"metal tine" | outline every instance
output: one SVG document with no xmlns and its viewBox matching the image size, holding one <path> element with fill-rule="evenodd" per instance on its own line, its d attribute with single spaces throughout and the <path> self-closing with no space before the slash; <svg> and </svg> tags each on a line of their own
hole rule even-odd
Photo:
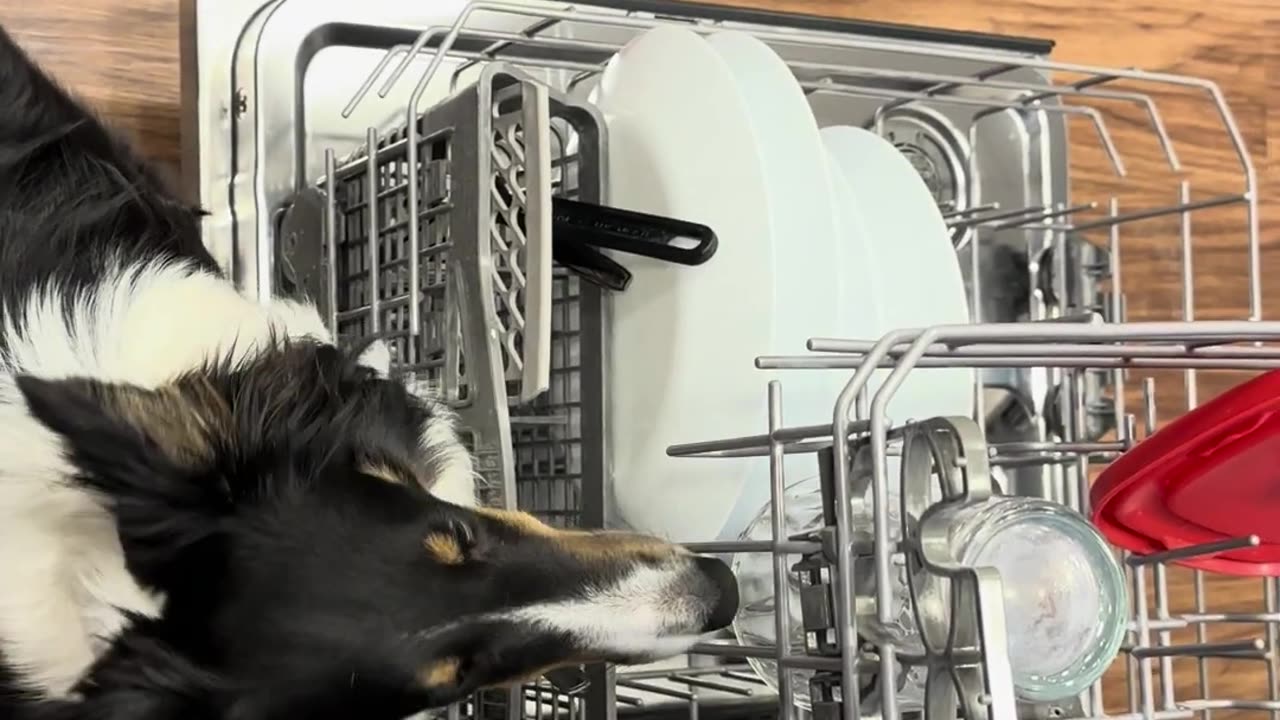
<svg viewBox="0 0 1280 720">
<path fill-rule="evenodd" d="M 713 690 L 746 697 L 754 696 L 753 688 L 745 688 L 727 683 L 722 683 L 697 677 L 682 676 L 678 674 L 671 674 L 665 678 L 670 681 L 704 689 Z"/>
<path fill-rule="evenodd" d="M 830 438 L 831 424 L 822 424 L 779 429 L 769 434 L 673 445 L 667 448 L 667 455 L 675 457 L 692 457 L 737 450 L 767 450 L 771 442 L 795 442 L 814 439 Z M 850 436 L 864 434 L 870 425 L 868 421 L 850 421 L 848 431 Z"/>
<path fill-rule="evenodd" d="M 1067 216 L 1093 209 L 1098 205 L 1094 202 L 1084 204 L 1068 207 L 1059 207 L 1055 209 L 1047 209 L 1032 216 L 995 224 L 988 227 L 993 230 L 1004 230 L 1020 228 L 1025 228 L 1029 230 L 1041 231 L 1045 228 L 1032 224 Z"/>
<path fill-rule="evenodd" d="M 337 274 L 337 203 L 338 183 L 336 175 L 336 164 L 335 153 L 332 148 L 325 148 L 324 155 L 325 176 L 326 180 L 324 228 L 326 258 L 328 266 L 327 279 L 327 291 L 329 298 L 328 319 L 331 335 L 335 340 L 339 338 Z"/>
<path fill-rule="evenodd" d="M 525 687 L 525 700 L 551 701 L 561 709 L 571 709 L 571 700 L 555 690 L 551 688 L 541 686 L 531 685 Z"/>
<path fill-rule="evenodd" d="M 1144 93 L 1121 91 L 1103 91 L 1085 92 L 1086 88 L 1117 80 L 1117 76 L 1094 76 L 1066 86 L 1075 90 L 1069 94 L 1077 94 L 1088 97 L 1129 101 L 1143 106 L 1147 113 L 1169 167 L 1174 173 L 1182 170 L 1181 163 L 1165 124 L 1156 104 L 1150 95 Z M 1064 94 L 1056 88 L 1023 97 L 1023 101 L 1028 104 Z"/>
<path fill-rule="evenodd" d="M 620 676 L 616 681 L 616 685 L 620 687 L 624 687 L 683 700 L 690 700 L 694 699 L 694 695 L 688 691 L 665 687 L 644 681 L 628 679 Z"/>
<path fill-rule="evenodd" d="M 693 655 L 704 655 L 737 658 L 745 657 L 776 660 L 777 651 L 775 646 L 759 646 L 741 645 L 734 643 L 701 642 L 695 644 L 689 652 Z M 817 670 L 841 670 L 841 658 L 805 655 L 794 655 L 784 659 L 783 667 Z"/>
<path fill-rule="evenodd" d="M 1021 218 L 1025 216 L 1032 216 L 1040 214 L 1051 209 L 1047 206 L 1031 206 L 1012 209 L 997 209 L 987 213 L 970 213 L 963 219 L 948 223 L 949 226 L 959 228 L 976 226 L 992 222 L 1014 218 Z"/>
<path fill-rule="evenodd" d="M 962 345 L 984 343 L 1019 345 L 1038 342 L 1097 343 L 1133 342 L 1191 342 L 1214 341 L 1225 342 L 1280 341 L 1280 321 L 1209 320 L 1195 322 L 1081 323 L 994 323 L 941 326 L 900 330 L 887 334 L 882 339 L 893 338 L 892 346 L 906 343 L 927 332 L 937 335 L 930 344 Z M 864 341 L 836 338 L 812 338 L 807 341 L 807 349 L 816 352 L 846 352 L 849 345 L 859 345 Z"/>
<path fill-rule="evenodd" d="M 1277 646 L 1280 642 L 1280 632 L 1275 623 L 1268 623 L 1265 629 L 1265 640 L 1264 653 L 1268 656 L 1267 668 L 1268 696 L 1272 701 L 1276 701 L 1280 690 L 1277 686 L 1277 664 L 1280 660 L 1277 656 Z M 1268 614 L 1274 614 L 1278 606 L 1277 599 L 1277 582 L 1275 578 L 1263 578 L 1264 594 L 1264 607 Z M 1273 710 L 1271 714 L 1273 718 L 1280 717 L 1280 711 Z M 1203 624 L 1196 628 L 1201 629 Z"/>
<path fill-rule="evenodd" d="M 820 542 L 794 541 L 783 540 L 775 541 L 719 541 L 683 543 L 684 547 L 694 553 L 705 554 L 735 553 L 744 552 L 775 552 L 781 554 L 807 554 L 821 550 L 822 546 Z"/>
<path fill-rule="evenodd" d="M 370 332 L 374 334 L 380 333 L 380 279 L 381 269 L 379 257 L 380 220 L 378 209 L 378 134 L 377 128 L 371 127 L 366 131 L 367 155 L 366 171 L 367 193 L 366 201 L 368 210 L 367 227 L 368 237 L 367 241 L 368 263 L 368 281 Z"/>
<path fill-rule="evenodd" d="M 1117 225 L 1174 215 L 1248 201 L 1249 197 L 1244 193 L 1224 195 L 1193 202 L 1182 202 L 1162 207 L 1105 217 L 1085 223 L 1062 227 L 1066 230 L 1080 232 Z"/>
<path fill-rule="evenodd" d="M 1135 647 L 1128 650 L 1130 654 L 1141 659 L 1184 656 L 1189 657 L 1211 657 L 1245 659 L 1263 659 L 1263 641 L 1259 638 L 1248 641 L 1219 643 L 1199 643 L 1161 647 Z"/>
<path fill-rule="evenodd" d="M 966 217 L 975 214 L 988 212 L 998 210 L 1001 205 L 997 202 L 992 202 L 967 208 L 952 210 L 943 213 L 944 220 L 949 220 L 960 217 Z"/>
<path fill-rule="evenodd" d="M 615 693 L 615 699 L 617 703 L 631 707 L 644 707 L 645 704 L 643 699 L 621 693 Z"/>
<path fill-rule="evenodd" d="M 1155 378 L 1143 378 L 1142 394 L 1144 408 L 1144 436 L 1149 437 L 1155 433 L 1158 426 L 1158 418 L 1156 406 L 1156 391 Z M 1155 596 L 1157 611 L 1157 623 L 1169 620 L 1167 572 L 1165 563 L 1155 563 L 1153 571 Z M 1160 661 L 1161 697 L 1163 706 L 1167 709 L 1173 706 L 1175 701 L 1173 682 L 1172 656 L 1161 656 Z M 1171 636 L 1168 630 L 1160 630 L 1157 637 L 1160 647 L 1168 647 L 1172 645 Z M 1203 643 L 1204 639 L 1199 637 L 1198 642 Z"/>
<path fill-rule="evenodd" d="M 979 81 L 983 81 L 1018 70 L 1023 66 L 1013 63 L 1004 62 L 972 74 L 971 79 Z M 931 96 L 957 89 L 961 86 L 961 82 L 949 81 L 943 81 L 924 89 L 923 92 L 930 94 Z M 887 111 L 902 107 L 910 103 L 908 101 L 897 101 L 886 104 L 885 109 Z"/>
<path fill-rule="evenodd" d="M 1041 105 L 1036 109 L 1051 112 L 1060 112 L 1059 108 L 1076 108 L 1072 111 L 1060 111 L 1069 114 L 1079 114 L 1089 117 L 1116 175 L 1123 178 L 1127 176 L 1127 170 L 1101 113 L 1096 108 L 1085 106 L 1052 105 L 1048 106 Z M 997 115 L 1003 109 L 992 106 L 974 115 L 974 123 L 970 128 L 971 146 L 976 135 L 977 123 L 985 118 Z"/>
<path fill-rule="evenodd" d="M 541 32 L 551 28 L 560 23 L 561 19 L 553 18 L 543 18 L 532 23 L 519 33 L 522 38 L 531 39 Z M 495 58 L 498 53 L 514 44 L 515 40 L 503 40 L 494 43 L 482 50 L 481 54 L 488 58 Z M 464 63 L 464 67 L 476 65 L 480 60 L 472 60 Z"/>
<path fill-rule="evenodd" d="M 1057 344 L 1037 343 L 1022 343 L 1017 345 L 983 344 L 955 344 L 933 343 L 925 349 L 924 357 L 1011 357 L 1062 354 L 1072 356 L 1154 358 L 1197 357 L 1221 359 L 1280 359 L 1280 346 L 1241 346 L 1217 344 L 1100 344 L 1068 343 Z M 863 354 L 871 351 L 876 343 L 872 341 L 847 341 L 840 353 Z M 896 358 L 905 355 L 911 343 L 899 343 L 888 350 L 889 357 Z M 787 356 L 765 356 L 770 357 L 791 357 Z"/>
<path fill-rule="evenodd" d="M 1030 367 L 1098 369 L 1121 368 L 1178 369 L 1194 368 L 1209 369 L 1263 370 L 1280 367 L 1280 359 L 1227 359 L 1186 357 L 1180 358 L 1070 357 L 1045 355 L 1037 356 L 954 358 L 922 358 L 912 365 L 918 368 L 940 368 L 957 367 L 980 368 L 1026 368 Z M 761 369 L 790 370 L 815 369 L 855 369 L 861 367 L 863 360 L 859 357 L 830 357 L 797 356 L 757 358 L 757 367 Z M 897 366 L 897 360 L 885 357 L 875 364 L 879 368 L 893 368 Z"/>
<path fill-rule="evenodd" d="M 1088 716 L 1074 720 L 1186 720 L 1195 716 L 1195 712 L 1188 709 L 1182 710 L 1154 711 L 1147 713 L 1140 711 L 1132 711 L 1128 713 Z"/>
<path fill-rule="evenodd" d="M 761 678 L 753 673 L 749 673 L 734 671 L 722 671 L 720 674 L 724 677 L 740 681 L 761 685 L 768 685 Z"/>
<path fill-rule="evenodd" d="M 1009 468 L 1014 467 L 1032 467 L 1058 465 L 1069 465 L 1073 463 L 1084 462 L 1088 463 L 1092 462 L 1107 463 L 1114 459 L 1119 453 L 1115 452 L 1105 453 L 1079 453 L 1065 452 L 1063 453 L 1042 453 L 1034 455 L 993 456 L 988 460 L 991 465 Z M 1079 495 L 1077 482 L 1077 487 L 1073 489 L 1073 497 Z"/>
<path fill-rule="evenodd" d="M 617 676 L 633 680 L 660 679 L 666 679 L 673 674 L 677 674 L 683 677 L 698 677 L 722 674 L 726 668 L 737 667 L 745 667 L 739 663 L 738 665 L 720 665 L 712 667 L 690 667 L 673 670 L 669 668 L 665 669 L 645 670 L 629 670 L 619 673 Z"/>
<path fill-rule="evenodd" d="M 1142 391 L 1142 395 L 1144 407 L 1144 432 L 1147 437 L 1152 435 L 1156 432 L 1158 425 L 1158 416 L 1156 408 L 1156 395 L 1155 378 L 1143 378 Z"/>
<path fill-rule="evenodd" d="M 1187 700 L 1182 704 L 1192 710 L 1227 709 L 1265 711 L 1275 712 L 1280 709 L 1280 701 L 1271 700 L 1213 699 Z"/>
<path fill-rule="evenodd" d="M 1133 595 L 1132 600 L 1136 614 L 1135 631 L 1137 647 L 1147 647 L 1150 643 L 1150 630 L 1145 569 L 1129 564 Z M 1138 672 L 1138 701 L 1137 706 L 1141 708 L 1142 716 L 1150 719 L 1154 714 L 1154 697 L 1153 682 L 1149 657 L 1130 652 L 1131 661 L 1136 661 Z M 1132 559 L 1131 554 L 1126 560 Z"/>
<path fill-rule="evenodd" d="M 771 536 L 775 544 L 780 544 L 786 533 L 786 485 L 782 437 L 783 408 L 781 382 L 773 380 L 768 383 L 767 400 L 769 429 L 770 505 Z M 791 655 L 790 639 L 791 633 L 790 599 L 788 581 L 788 560 L 784 553 L 774 550 L 772 572 L 775 609 L 774 627 L 777 644 L 775 657 L 779 668 L 784 668 Z M 778 694 L 781 707 L 790 709 L 795 701 L 791 673 L 784 670 L 778 673 Z"/>
<path fill-rule="evenodd" d="M 1016 454 L 1042 452 L 1060 452 L 1093 453 L 1120 452 L 1128 449 L 1128 442 L 1079 442 L 1065 441 L 1061 442 L 1043 441 L 1036 442 L 1015 442 L 995 443 L 989 444 L 989 453 L 992 457 L 999 453 Z"/>
<path fill-rule="evenodd" d="M 1241 623 L 1254 624 L 1258 623 L 1273 624 L 1280 624 L 1280 612 L 1274 611 L 1260 613 L 1190 613 L 1173 616 L 1172 620 L 1180 620 L 1187 624 L 1226 623 Z"/>
<path fill-rule="evenodd" d="M 1260 538 L 1256 535 L 1249 535 L 1237 538 L 1200 544 L 1144 555 L 1132 555 L 1126 560 L 1129 565 L 1135 567 L 1214 555 L 1235 550 L 1260 546 Z"/>
<path fill-rule="evenodd" d="M 880 97 L 911 100 L 927 100 L 933 103 L 976 107 L 984 109 L 975 115 L 975 123 L 990 115 L 1008 110 L 1024 108 L 1020 102 L 995 101 L 957 96 L 930 96 L 917 91 L 898 90 L 836 83 L 829 81 L 800 81 L 801 87 L 808 92 L 829 92 L 860 97 Z M 1126 169 L 1102 115 L 1093 107 L 1064 104 L 1040 107 L 1043 111 L 1057 114 L 1085 116 L 1090 119 L 1111 162 L 1116 175 L 1120 177 L 1126 177 Z"/>
<path fill-rule="evenodd" d="M 1154 619 L 1149 622 L 1150 629 L 1158 631 L 1167 630 L 1177 630 L 1209 624 L 1255 624 L 1275 625 L 1280 624 L 1280 613 L 1274 612 L 1257 612 L 1253 613 L 1209 613 L 1205 614 L 1189 613 L 1173 615 L 1163 620 Z M 1130 632 L 1136 631 L 1136 623 L 1130 622 L 1128 626 Z"/>
<path fill-rule="evenodd" d="M 402 44 L 389 47 L 375 67 L 357 89 L 341 112 L 341 117 L 345 119 L 350 117 L 372 87 L 377 78 L 381 76 L 392 59 L 401 53 L 407 52 L 411 46 Z"/>
<path fill-rule="evenodd" d="M 1080 82 L 1063 85 L 1038 85 L 1034 83 L 993 79 L 997 75 L 1018 69 L 1017 65 L 1007 65 L 992 73 L 985 73 L 969 77 L 928 72 L 898 70 L 852 65 L 840 66 L 820 63 L 788 62 L 791 67 L 806 70 L 830 70 L 861 77 L 894 78 L 940 82 L 924 91 L 931 98 L 968 86 L 981 86 L 996 89 L 1021 90 L 1031 92 L 1018 100 L 1025 106 L 1055 97 L 1072 96 L 1129 102 L 1142 106 L 1146 111 L 1171 170 L 1178 172 L 1181 165 L 1160 112 L 1151 96 L 1140 92 L 1116 91 L 1088 91 L 1090 87 L 1115 80 L 1117 76 L 1096 76 Z"/>
</svg>

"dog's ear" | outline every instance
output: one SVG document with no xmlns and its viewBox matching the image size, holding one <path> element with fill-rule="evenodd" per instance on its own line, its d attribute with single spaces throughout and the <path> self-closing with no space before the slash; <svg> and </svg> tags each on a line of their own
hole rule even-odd
<svg viewBox="0 0 1280 720">
<path fill-rule="evenodd" d="M 220 436 L 229 420 L 229 412 L 213 390 L 196 382 L 186 382 L 156 390 L 80 379 L 47 380 L 21 375 L 16 382 L 32 415 L 64 440 L 66 457 L 74 468 L 75 480 L 101 496 L 115 516 L 129 568 L 149 585 L 164 587 L 164 577 L 182 551 L 217 531 L 218 519 L 231 509 L 232 497 L 225 481 L 213 467 Z"/>
<path fill-rule="evenodd" d="M 389 346 L 382 339 L 374 339 L 362 348 L 357 348 L 358 352 L 357 365 L 373 370 L 379 378 L 387 378 L 390 374 L 392 358 Z"/>
</svg>

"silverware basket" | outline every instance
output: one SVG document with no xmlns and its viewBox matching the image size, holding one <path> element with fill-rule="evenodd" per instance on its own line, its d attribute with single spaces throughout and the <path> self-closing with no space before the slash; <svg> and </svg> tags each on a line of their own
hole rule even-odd
<svg viewBox="0 0 1280 720">
<path fill-rule="evenodd" d="M 1262 321 L 1256 177 L 1231 111 L 1213 82 L 1173 74 L 1055 63 L 1049 42 L 650 0 L 565 5 L 529 0 L 408 8 L 403 2 L 184 1 L 184 101 L 196 141 L 185 159 L 190 182 L 210 211 L 205 236 L 215 255 L 251 293 L 304 292 L 318 301 L 344 343 L 380 334 L 391 345 L 396 372 L 443 395 L 458 411 L 484 481 L 485 502 L 528 510 L 557 526 L 603 527 L 615 524 L 607 478 L 605 340 L 609 331 L 606 293 L 553 262 L 554 197 L 606 203 L 606 125 L 583 91 L 611 56 L 635 34 L 661 24 L 744 30 L 771 45 L 791 66 L 821 122 L 863 125 L 891 139 L 922 173 L 949 224 L 975 324 L 899 331 L 880 338 L 813 338 L 807 355 L 759 358 L 760 367 L 791 370 L 846 368 L 851 381 L 831 406 L 846 421 L 797 429 L 780 425 L 785 382 L 760 386 L 771 420 L 754 438 L 690 438 L 673 456 L 770 456 L 774 497 L 771 540 L 693 543 L 699 552 L 772 554 L 777 588 L 802 576 L 804 647 L 741 646 L 724 638 L 699 645 L 687 666 L 639 671 L 593 668 L 565 671 L 510 693 L 492 693 L 448 710 L 451 717 L 766 717 L 811 715 L 820 720 L 927 715 L 932 718 L 1112 718 L 1173 720 L 1237 710 L 1280 714 L 1276 677 L 1277 582 L 1253 581 L 1258 609 L 1212 608 L 1213 588 L 1244 586 L 1196 571 L 1192 610 L 1171 610 L 1168 562 L 1224 547 L 1199 547 L 1161 556 L 1123 557 L 1133 612 L 1120 658 L 1104 680 L 1070 701 L 1034 704 L 1013 697 L 998 572 L 950 567 L 925 551 L 920 527 L 891 542 L 890 484 L 919 515 L 983 503 L 994 491 L 1043 498 L 1086 512 L 1091 473 L 1156 428 L 1156 385 L 1142 373 L 1174 371 L 1193 408 L 1202 373 L 1277 367 L 1280 353 L 1258 343 L 1277 339 L 1280 327 Z M 1241 209 L 1236 238 L 1247 263 L 1237 271 L 1251 311 L 1239 321 L 1196 322 L 1193 217 L 1225 206 Z M 854 606 L 883 605 L 895 561 L 950 587 L 951 612 L 916 622 L 944 641 L 913 654 L 890 639 L 865 643 Z M 976 416 L 893 423 L 883 412 L 896 380 L 869 391 L 871 371 L 888 367 L 899 381 L 916 367 L 967 366 L 977 369 Z M 1169 323 L 1127 323 L 1135 289 L 1124 285 L 1123 238 L 1168 220 L 1182 303 Z M 1224 163 L 1239 167 L 1237 187 L 1192 192 L 1175 127 L 1160 110 L 1172 95 L 1196 96 L 1220 122 Z M 801 537 L 786 536 L 781 456 L 811 452 L 821 471 L 826 529 Z M 1170 175 L 1136 179 L 1111 129 L 1121 123 L 1148 128 L 1151 146 L 1134 152 L 1167 164 Z M 1215 662 L 1260 663 L 1257 691 L 1237 698 L 1214 694 Z M 1116 192 L 1076 198 L 1070 190 L 1068 152 L 1097 161 L 1089 169 Z M 1126 182 L 1168 186 L 1166 205 L 1122 209 L 1117 198 Z M 795 709 L 790 671 L 763 682 L 747 660 L 804 670 L 810 707 Z M 903 709 L 890 688 L 922 678 L 924 705 Z M 854 526 L 853 505 L 862 490 L 871 498 L 867 524 Z M 890 455 L 910 470 L 901 481 L 885 473 Z M 792 617 L 782 601 L 774 609 L 783 636 Z M 1182 665 L 1193 667 L 1194 687 L 1173 682 Z M 918 489 L 934 483 L 942 493 L 928 500 Z M 1249 629 L 1219 641 L 1220 627 Z"/>
</svg>

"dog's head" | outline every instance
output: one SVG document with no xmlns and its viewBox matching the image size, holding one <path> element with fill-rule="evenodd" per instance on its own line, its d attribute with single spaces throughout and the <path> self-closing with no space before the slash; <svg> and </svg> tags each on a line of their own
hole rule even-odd
<svg viewBox="0 0 1280 720">
<path fill-rule="evenodd" d="M 152 632 L 195 664 L 221 676 L 247 698 L 292 697 L 304 706 L 353 709 L 359 717 L 394 717 L 456 700 L 477 689 L 522 681 L 555 666 L 596 661 L 636 662 L 681 653 L 701 634 L 727 626 L 737 608 L 736 585 L 726 565 L 653 538 L 628 534 L 553 529 L 526 514 L 453 505 L 428 494 L 431 464 L 422 451 L 423 432 L 434 421 L 427 405 L 330 346 L 297 342 L 234 367 L 208 369 L 154 390 L 82 380 L 18 380 L 31 413 L 61 438 L 76 481 L 98 494 L 115 517 L 129 570 L 167 599 Z"/>
</svg>

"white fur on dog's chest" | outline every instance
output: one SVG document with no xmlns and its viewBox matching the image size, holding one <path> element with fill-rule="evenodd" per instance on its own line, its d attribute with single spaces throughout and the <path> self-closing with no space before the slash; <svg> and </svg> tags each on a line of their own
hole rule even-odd
<svg viewBox="0 0 1280 720">
<path fill-rule="evenodd" d="M 94 660 L 126 624 L 126 613 L 155 616 L 163 600 L 143 590 L 127 570 L 112 515 L 93 496 L 67 482 L 73 470 L 63 456 L 62 441 L 30 416 L 14 382 L 14 371 L 51 379 L 83 377 L 155 388 L 213 358 L 247 356 L 274 339 L 306 336 L 328 341 L 328 332 L 312 307 L 286 301 L 265 307 L 242 296 L 224 280 L 176 264 L 104 269 L 99 292 L 92 302 L 78 302 L 69 322 L 63 310 L 65 299 L 55 287 L 29 299 L 20 319 L 4 329 L 10 348 L 0 380 L 0 570 L 0 651 L 37 690 L 56 696 L 66 694 Z"/>
<path fill-rule="evenodd" d="M 126 623 L 126 613 L 155 616 L 164 602 L 141 588 L 126 568 L 113 517 L 96 498 L 68 482 L 73 469 L 65 459 L 62 441 L 30 415 L 13 379 L 16 372 L 52 379 L 82 377 L 154 388 L 213 359 L 245 358 L 271 342 L 303 336 L 330 342 L 328 332 L 313 306 L 284 301 L 265 306 L 242 296 L 226 280 L 173 263 L 103 269 L 97 295 L 90 301 L 78 300 L 69 321 L 63 310 L 65 299 L 54 287 L 31 299 L 3 331 L 10 347 L 0 372 L 0 651 L 6 664 L 17 668 L 30 689 L 52 696 L 65 696 Z M 468 457 L 462 451 L 431 491 L 455 503 L 474 503 L 474 484 Z M 439 426 L 424 433 L 423 448 L 441 448 L 439 434 Z"/>
<path fill-rule="evenodd" d="M 21 667 L 25 678 L 38 689 L 55 696 L 67 693 L 99 653 L 125 625 L 124 611 L 150 616 L 158 614 L 161 600 L 143 591 L 127 571 L 112 517 L 90 495 L 67 487 L 37 486 L 34 477 L 20 478 L 6 472 L 0 480 L 7 490 L 0 494 L 0 649 L 7 661 Z"/>
</svg>

